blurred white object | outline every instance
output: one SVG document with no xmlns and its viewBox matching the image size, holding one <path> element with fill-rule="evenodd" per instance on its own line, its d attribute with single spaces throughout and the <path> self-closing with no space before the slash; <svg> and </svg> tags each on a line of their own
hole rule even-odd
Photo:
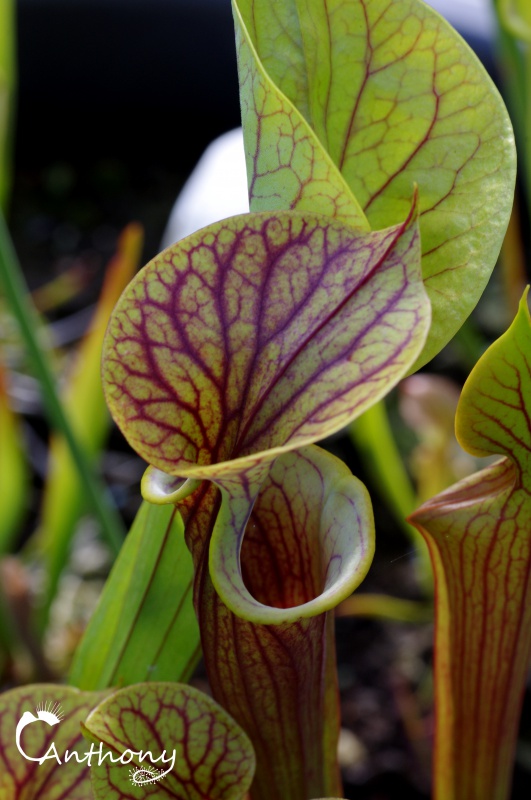
<svg viewBox="0 0 531 800">
<path fill-rule="evenodd" d="M 243 138 L 241 127 L 228 132 L 216 139 L 208 146 L 182 190 L 172 210 L 162 241 L 163 248 L 211 223 L 236 214 L 248 212 L 249 208 Z"/>
<path fill-rule="evenodd" d="M 163 248 L 207 225 L 230 216 L 249 211 L 243 138 L 242 129 L 234 129 L 217 138 L 208 146 L 182 190 L 172 210 L 162 241 Z M 494 13 L 489 0 L 428 0 L 428 4 L 444 16 L 465 36 L 472 34 L 487 43 L 493 38 L 495 28 Z"/>
<path fill-rule="evenodd" d="M 495 33 L 495 15 L 491 0 L 426 0 L 426 3 L 432 7 L 448 20 L 460 33 L 466 39 L 471 36 L 492 41 Z"/>
</svg>

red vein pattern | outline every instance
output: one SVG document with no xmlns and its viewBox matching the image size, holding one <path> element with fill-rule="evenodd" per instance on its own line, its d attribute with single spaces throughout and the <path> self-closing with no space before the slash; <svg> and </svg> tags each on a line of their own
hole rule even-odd
<svg viewBox="0 0 531 800">
<path fill-rule="evenodd" d="M 273 215 L 251 214 L 217 223 L 163 252 L 142 270 L 123 295 L 111 319 L 104 348 L 103 380 L 109 408 L 130 443 L 149 463 L 172 475 L 205 478 L 241 472 L 243 464 L 237 459 L 270 460 L 281 451 L 306 445 L 340 428 L 385 394 L 401 378 L 421 349 L 429 324 L 429 307 L 418 272 L 418 231 L 411 213 L 405 224 L 378 233 L 360 234 L 322 216 L 288 213 Z"/>
<path fill-rule="evenodd" d="M 292 621 L 276 625 L 254 624 L 230 612 L 214 589 L 208 567 L 208 547 L 204 531 L 213 530 L 218 520 L 219 494 L 214 486 L 206 484 L 184 502 L 186 533 L 196 568 L 195 597 L 206 667 L 214 695 L 249 735 L 257 756 L 257 771 L 251 794 L 253 800 L 275 800 L 281 796 L 302 800 L 309 797 L 342 794 L 335 759 L 339 726 L 337 686 L 332 615 L 322 613 L 302 620 L 297 612 L 299 607 L 319 597 L 330 573 L 342 567 L 335 563 L 337 529 L 323 510 L 340 462 L 314 446 L 277 458 L 250 515 L 240 557 L 245 584 L 252 596 L 266 607 L 292 609 Z M 358 569 L 357 582 L 361 582 L 372 557 L 372 532 L 367 524 L 357 534 L 364 569 Z M 348 516 L 344 521 L 345 528 L 352 527 L 356 519 Z M 341 464 L 340 475 L 347 469 Z"/>
<path fill-rule="evenodd" d="M 165 762 L 156 762 L 157 771 L 173 768 L 160 781 L 134 787 L 129 779 L 129 769 L 121 763 L 112 764 L 107 760 L 92 767 L 95 800 L 143 800 L 149 798 L 180 800 L 242 800 L 248 790 L 254 771 L 254 756 L 248 739 L 229 716 L 206 695 L 191 687 L 175 683 L 152 683 L 128 687 L 115 693 L 89 716 L 86 722 L 87 732 L 117 756 L 128 750 L 135 752 L 150 752 L 155 760 L 164 753 Z M 152 764 L 149 758 L 141 762 L 136 757 L 131 763 L 133 769 Z M 170 762 L 174 750 L 176 760 Z"/>
<path fill-rule="evenodd" d="M 338 170 L 321 146 L 310 126 L 295 105 L 283 94 L 278 93 L 265 74 L 258 69 L 248 40 L 238 25 L 236 35 L 240 88 L 240 99 L 247 164 L 250 203 L 253 211 L 277 211 L 291 208 L 301 211 L 317 211 L 343 221 L 359 229 L 369 230 L 369 225 L 361 208 Z M 296 73 L 286 67 L 284 75 L 285 79 Z"/>
<path fill-rule="evenodd" d="M 475 55 L 442 18 L 420 0 L 286 0 L 281 13 L 270 14 L 270 0 L 234 0 L 242 110 L 252 210 L 303 209 L 312 196 L 314 210 L 348 219 L 343 208 L 345 199 L 353 199 L 375 229 L 395 224 L 406 216 L 414 183 L 419 187 L 424 278 L 435 316 L 422 363 L 430 359 L 453 335 L 476 304 L 498 256 L 511 209 L 515 175 L 515 152 L 511 126 L 503 102 Z M 339 173 L 348 188 L 336 195 Z"/>
<path fill-rule="evenodd" d="M 505 458 L 427 502 L 410 518 L 428 541 L 436 578 L 436 646 L 435 659 L 436 719 L 434 800 L 506 800 L 509 796 L 520 709 L 531 653 L 531 424 L 531 325 L 525 299 L 513 326 L 482 357 L 465 385 L 458 410 L 457 432 L 463 446 L 476 455 L 507 454 Z"/>
<path fill-rule="evenodd" d="M 90 770 L 85 763 L 77 763 L 76 757 L 63 764 L 65 751 L 76 752 L 81 759 L 89 748 L 81 733 L 80 723 L 84 721 L 91 709 L 107 696 L 108 692 L 81 692 L 72 688 L 55 685 L 37 684 L 9 691 L 0 696 L 0 800 L 7 800 L 86 800 L 91 797 Z M 25 712 L 30 712 L 36 717 L 39 704 L 61 704 L 63 712 L 61 722 L 51 726 L 40 720 L 30 724 L 22 730 L 21 747 L 28 756 L 37 758 L 45 755 L 54 742 L 61 764 L 53 756 L 42 763 L 26 760 L 16 748 L 15 735 L 17 724 Z"/>
<path fill-rule="evenodd" d="M 153 465 L 143 486 L 156 502 L 176 502 L 180 484 L 156 471 L 214 481 L 223 492 L 203 486 L 184 499 L 187 541 L 195 563 L 195 601 L 208 673 L 215 696 L 250 735 L 259 759 L 252 800 L 289 796 L 294 798 L 340 793 L 335 756 L 338 731 L 337 698 L 331 623 L 325 613 L 353 590 L 363 578 L 372 557 L 373 528 L 369 502 L 348 470 L 306 445 L 341 427 L 383 395 L 401 378 L 422 348 L 429 324 L 429 306 L 419 274 L 419 238 L 414 207 L 403 224 L 381 232 L 364 234 L 324 216 L 292 212 L 246 215 L 212 225 L 162 253 L 139 274 L 124 294 L 111 320 L 104 349 L 104 383 L 110 410 L 134 448 Z M 318 476 L 312 489 L 312 472 Z"/>
<path fill-rule="evenodd" d="M 210 547 L 210 574 L 218 594 L 233 612 L 251 622 L 262 624 L 280 624 L 314 616 L 334 608 L 340 600 L 352 593 L 364 577 L 372 559 L 374 530 L 370 498 L 363 484 L 354 477 L 342 462 L 314 446 L 282 454 L 275 462 L 270 473 L 268 465 L 263 465 L 259 481 L 248 480 L 247 473 L 229 481 L 216 481 L 222 488 L 221 506 L 213 529 Z M 293 579 L 291 562 L 295 563 L 297 555 L 290 551 L 290 542 L 304 547 L 307 562 L 304 566 L 307 596 L 290 599 L 290 588 Z M 263 541 L 266 550 L 260 552 L 259 562 L 266 571 L 257 574 L 252 582 L 255 591 L 250 593 L 243 569 L 250 540 L 255 553 L 259 552 L 259 542 Z M 269 520 L 264 530 L 254 521 L 255 530 L 248 520 L 256 500 L 259 513 Z M 271 592 L 274 575 L 283 594 L 273 602 Z M 267 579 L 267 592 L 256 590 L 258 577 Z M 270 543 L 266 546 L 268 539 L 276 543 L 276 549 L 269 554 Z M 266 594 L 270 599 L 263 603 L 259 597 Z M 301 575 L 297 572 L 294 580 L 300 583 Z M 310 566 L 314 574 L 312 581 Z"/>
</svg>

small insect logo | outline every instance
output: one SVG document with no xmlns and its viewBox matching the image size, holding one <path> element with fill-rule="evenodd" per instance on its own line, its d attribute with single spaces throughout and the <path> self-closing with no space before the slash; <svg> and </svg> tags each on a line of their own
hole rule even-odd
<svg viewBox="0 0 531 800">
<path fill-rule="evenodd" d="M 130 780 L 133 785 L 143 785 L 155 783 L 167 774 L 167 772 L 163 770 L 157 770 L 152 767 L 140 767 L 134 770 L 130 770 Z"/>
</svg>

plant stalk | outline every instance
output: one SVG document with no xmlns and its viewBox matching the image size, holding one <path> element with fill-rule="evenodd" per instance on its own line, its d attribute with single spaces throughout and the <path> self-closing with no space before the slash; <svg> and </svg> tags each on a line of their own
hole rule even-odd
<svg viewBox="0 0 531 800">
<path fill-rule="evenodd" d="M 31 303 L 25 282 L 4 218 L 0 214 L 0 282 L 8 302 L 19 325 L 22 336 L 33 365 L 34 372 L 40 384 L 45 411 L 51 426 L 64 436 L 81 480 L 85 488 L 88 501 L 101 526 L 103 535 L 115 555 L 119 552 L 125 533 L 122 521 L 118 513 L 105 499 L 107 492 L 95 475 L 89 462 L 73 431 L 57 393 L 54 376 L 37 336 L 38 322 L 36 313 Z"/>
</svg>

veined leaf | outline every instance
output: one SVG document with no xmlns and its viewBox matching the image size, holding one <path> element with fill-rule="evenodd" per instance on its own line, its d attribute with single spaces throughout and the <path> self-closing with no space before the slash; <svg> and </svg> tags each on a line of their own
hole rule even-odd
<svg viewBox="0 0 531 800">
<path fill-rule="evenodd" d="M 110 422 L 101 387 L 100 371 L 101 351 L 104 335 L 111 312 L 122 291 L 138 269 L 144 233 L 139 225 L 132 224 L 125 228 L 119 241 L 117 254 L 110 262 L 96 311 L 90 329 L 78 349 L 64 397 L 64 406 L 69 416 L 72 427 L 89 457 L 93 459 L 97 456 L 109 427 Z M 49 461 L 50 467 L 44 494 L 41 525 L 37 533 L 36 542 L 46 561 L 48 581 L 45 592 L 43 623 L 56 591 L 59 578 L 67 557 L 72 536 L 77 522 L 85 507 L 85 490 L 73 463 L 66 441 L 56 434 L 51 440 Z"/>
<path fill-rule="evenodd" d="M 80 724 L 86 717 L 91 709 L 105 697 L 105 692 L 81 692 L 69 687 L 42 684 L 19 688 L 0 695 L 0 800 L 91 800 L 90 772 L 85 761 L 80 763 L 87 751 L 86 743 L 82 736 Z M 67 761 L 64 757 L 66 749 L 73 755 Z M 38 758 L 43 758 L 42 763 L 38 763 Z"/>
<path fill-rule="evenodd" d="M 257 772 L 251 795 L 254 800 L 275 800 L 279 797 L 303 798 L 341 793 L 336 761 L 339 715 L 332 612 L 322 613 L 345 597 L 362 581 L 372 559 L 374 532 L 370 502 L 367 492 L 338 459 L 314 446 L 280 455 L 273 464 L 254 505 L 224 488 L 221 509 L 218 489 L 206 483 L 181 502 L 187 537 L 196 568 L 195 599 L 207 672 L 215 697 L 251 737 L 257 757 Z M 250 514 L 237 563 L 239 544 L 230 523 L 230 515 Z M 212 584 L 221 585 L 223 600 Z M 208 543 L 213 532 L 208 566 Z"/>
<path fill-rule="evenodd" d="M 490 347 L 476 365 L 464 387 L 457 412 L 456 429 L 461 445 L 473 455 L 504 454 L 504 458 L 425 503 L 410 519 L 427 538 L 436 577 L 436 641 L 435 676 L 437 722 L 435 746 L 434 793 L 435 800 L 468 800 L 483 797 L 505 800 L 509 793 L 519 714 L 531 651 L 531 388 L 531 320 L 524 295 L 517 317 L 508 331 Z"/>
<path fill-rule="evenodd" d="M 236 30 L 236 42 L 240 87 L 240 99 L 247 164 L 251 211 L 282 211 L 292 208 L 301 211 L 315 211 L 334 217 L 362 230 L 369 231 L 369 224 L 359 204 L 327 152 L 323 147 L 301 111 L 271 79 L 263 67 L 254 45 L 242 22 L 237 4 L 233 2 Z M 267 42 L 269 53 L 281 52 L 285 54 L 284 75 L 288 82 L 292 67 L 291 60 L 303 60 L 303 54 L 295 48 L 291 26 L 293 10 L 289 3 L 270 4 L 268 13 L 276 18 L 282 18 L 282 23 L 275 27 L 279 39 Z M 290 84 L 292 98 L 297 93 L 297 84 Z M 297 77 L 304 68 L 301 63 L 293 73 Z M 297 98 L 301 106 L 305 100 L 304 95 Z"/>
<path fill-rule="evenodd" d="M 72 688 L 53 685 L 34 685 L 11 691 L 0 696 L 0 800 L 98 800 L 118 800 L 122 798 L 173 797 L 185 800 L 243 800 L 254 773 L 254 754 L 248 739 L 231 718 L 209 697 L 190 687 L 172 683 L 136 684 L 110 695 L 106 692 L 80 692 Z"/>
<path fill-rule="evenodd" d="M 210 572 L 215 587 L 227 606 L 239 617 L 260 624 L 291 622 L 317 615 L 334 608 L 360 584 L 372 561 L 374 547 L 371 503 L 365 486 L 353 476 L 344 464 L 315 446 L 281 456 L 273 465 L 269 478 L 258 495 L 249 527 L 248 522 L 255 497 L 246 481 L 223 482 L 221 507 L 212 533 L 210 548 Z M 255 561 L 253 581 L 254 593 L 249 590 L 249 576 L 244 580 L 242 566 L 248 562 L 251 547 Z M 299 596 L 292 586 L 302 583 L 295 566 L 297 557 L 301 557 L 300 571 L 306 570 L 304 596 Z M 273 587 L 257 586 L 258 580 L 270 582 L 272 574 L 276 576 L 278 596 L 274 594 Z M 269 598 L 267 603 L 259 601 L 261 596 Z"/>
<path fill-rule="evenodd" d="M 104 350 L 103 379 L 111 412 L 134 448 L 152 464 L 143 483 L 144 496 L 157 502 L 180 502 L 195 567 L 194 599 L 208 674 L 215 696 L 250 735 L 258 757 L 258 773 L 252 792 L 253 800 L 291 796 L 332 795 L 340 792 L 335 755 L 339 727 L 331 618 L 323 613 L 349 594 L 364 576 L 372 555 L 372 514 L 363 488 L 333 459 L 304 446 L 340 428 L 387 392 L 403 376 L 422 348 L 429 323 L 429 306 L 419 274 L 419 242 L 414 207 L 403 224 L 377 233 L 361 233 L 328 217 L 294 212 L 245 215 L 214 224 L 166 250 L 139 273 L 122 296 L 110 322 Z M 266 555 L 277 580 L 264 583 Z M 198 479 L 208 479 L 221 488 L 221 499 L 215 486 L 197 486 Z M 253 524 L 262 532 L 251 545 Z M 291 561 L 302 558 L 297 574 Z M 181 487 L 183 476 L 193 480 Z"/>
<path fill-rule="evenodd" d="M 511 125 L 502 100 L 477 58 L 451 27 L 421 0 L 370 0 L 288 0 L 272 8 L 269 0 L 233 0 L 239 57 L 242 110 L 252 210 L 298 209 L 312 195 L 315 211 L 334 214 L 334 206 L 319 174 L 314 180 L 314 165 L 332 161 L 374 229 L 395 224 L 406 216 L 413 184 L 419 185 L 423 277 L 433 308 L 433 322 L 427 344 L 417 364 L 425 363 L 452 337 L 478 301 L 498 255 L 511 210 L 515 172 L 515 154 Z M 298 149 L 299 140 L 309 141 L 308 126 L 312 132 L 312 157 Z"/>
<path fill-rule="evenodd" d="M 420 276 L 419 238 L 414 205 L 404 223 L 380 232 L 363 233 L 327 216 L 295 212 L 238 216 L 212 225 L 169 248 L 144 268 L 125 291 L 111 319 L 104 347 L 103 379 L 110 410 L 132 446 L 152 464 L 143 483 L 144 496 L 158 503 L 180 501 L 195 568 L 194 598 L 207 670 L 214 694 L 250 736 L 258 756 L 257 778 L 252 789 L 253 800 L 340 793 L 335 753 L 339 728 L 331 617 L 323 613 L 349 594 L 364 576 L 372 555 L 373 539 L 371 508 L 362 486 L 330 457 L 305 446 L 340 428 L 381 397 L 404 375 L 423 347 L 431 313 Z M 216 486 L 196 485 L 200 479 L 211 480 Z M 262 532 L 253 543 L 253 524 Z"/>
<path fill-rule="evenodd" d="M 160 506 L 143 502 L 103 591 L 101 599 L 76 652 L 69 681 L 84 690 L 126 685 L 146 681 L 187 681 L 200 657 L 199 633 L 192 602 L 193 567 L 190 555 L 185 544 L 183 525 L 178 511 L 172 505 Z"/>
<path fill-rule="evenodd" d="M 243 800 L 251 782 L 254 770 L 254 754 L 248 738 L 224 710 L 207 696 L 192 687 L 170 683 L 138 684 L 116 692 L 98 706 L 86 720 L 85 727 L 88 738 L 101 742 L 117 757 L 124 756 L 124 761 L 111 764 L 109 760 L 91 765 L 95 800 L 125 800 L 129 798 L 168 797 L 183 800 Z M 151 753 L 148 758 L 140 759 L 139 754 Z M 156 765 L 152 767 L 151 754 Z"/>
<path fill-rule="evenodd" d="M 150 464 L 172 475 L 220 480 L 271 460 L 284 451 L 304 446 L 339 429 L 383 395 L 403 376 L 422 347 L 429 323 L 429 307 L 418 272 L 418 232 L 413 211 L 404 223 L 381 232 L 361 234 L 324 216 L 286 212 L 274 215 L 254 214 L 235 217 L 193 234 L 156 257 L 128 286 L 112 316 L 104 347 L 103 381 L 110 410 L 130 443 Z"/>
<path fill-rule="evenodd" d="M 464 386 L 456 417 L 456 435 L 461 445 L 473 455 L 480 456 L 499 454 L 510 456 L 519 473 L 519 483 L 523 486 L 531 487 L 531 432 L 527 407 L 531 404 L 531 324 L 527 301 L 528 290 L 526 290 L 515 319 L 508 331 L 493 344 L 479 361 Z"/>
</svg>

